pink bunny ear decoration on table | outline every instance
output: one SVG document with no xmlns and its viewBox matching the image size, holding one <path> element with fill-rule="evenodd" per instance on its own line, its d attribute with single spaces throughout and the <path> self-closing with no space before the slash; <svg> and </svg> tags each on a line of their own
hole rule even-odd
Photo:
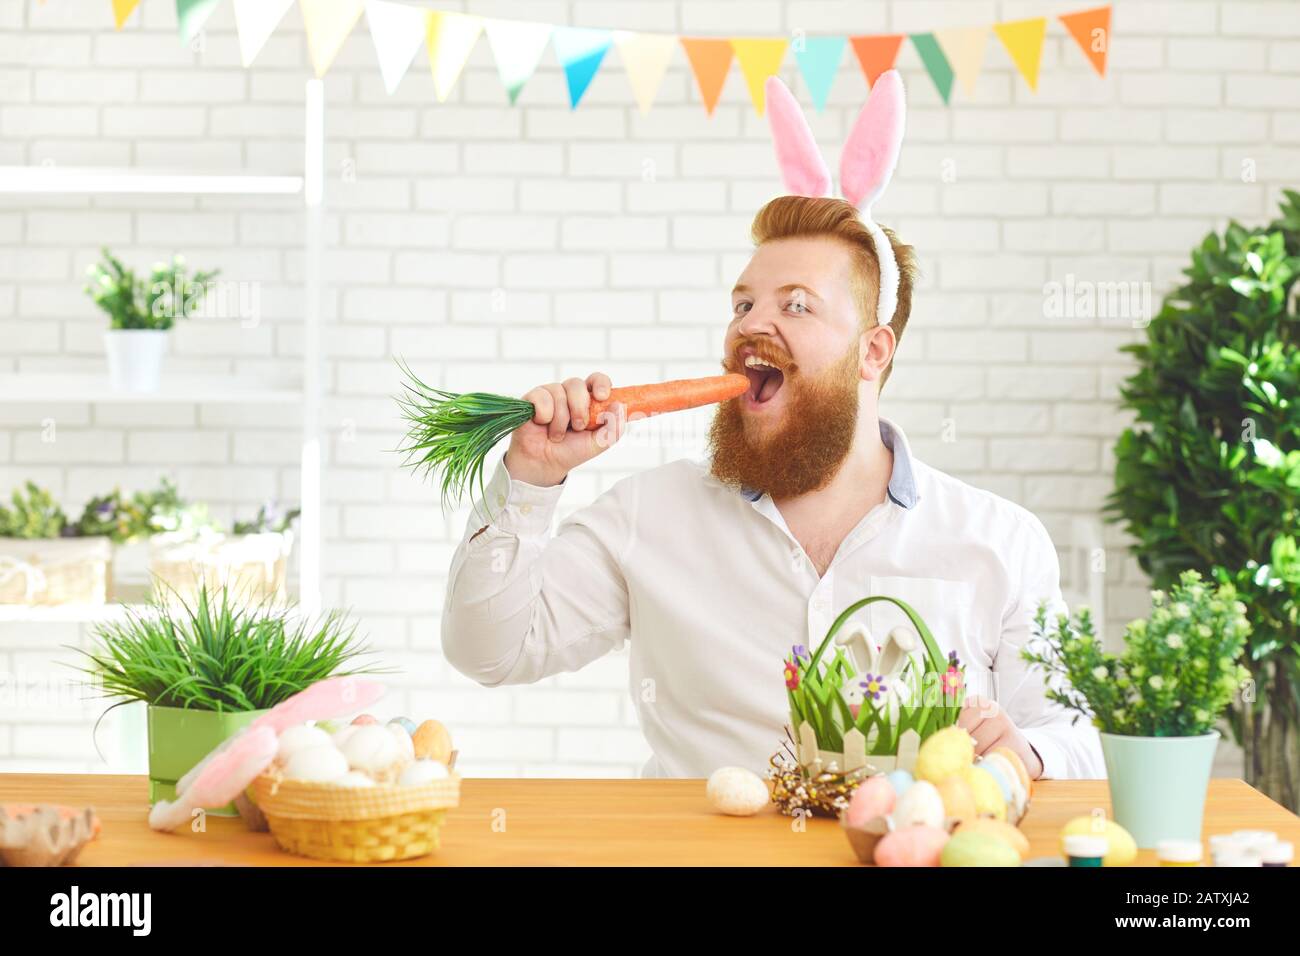
<svg viewBox="0 0 1300 956">
<path fill-rule="evenodd" d="M 889 239 L 872 217 L 872 206 L 887 188 L 897 163 L 905 127 L 905 90 L 897 70 L 886 71 L 877 78 L 845 142 L 840 165 L 840 190 L 842 197 L 858 208 L 863 223 L 873 238 L 881 276 L 876 321 L 884 325 L 892 321 L 897 305 L 899 270 Z M 775 76 L 768 78 L 765 91 L 771 131 L 785 187 L 794 195 L 822 198 L 830 193 L 830 176 L 801 109 L 784 83 Z"/>
<path fill-rule="evenodd" d="M 175 788 L 179 792 L 189 787 L 210 762 L 236 741 L 253 729 L 268 728 L 276 735 L 288 727 L 312 720 L 323 720 L 366 709 L 381 698 L 386 692 L 384 685 L 378 681 L 357 676 L 342 676 L 322 680 L 288 698 L 258 718 L 243 731 L 231 737 L 182 777 Z"/>
<path fill-rule="evenodd" d="M 151 808 L 148 821 L 153 830 L 172 831 L 192 820 L 194 809 L 223 806 L 245 790 L 260 773 L 274 760 L 278 745 L 277 732 L 267 727 L 246 730 L 204 761 L 202 770 L 183 789 L 178 785 L 175 802 L 160 801 Z"/>
</svg>

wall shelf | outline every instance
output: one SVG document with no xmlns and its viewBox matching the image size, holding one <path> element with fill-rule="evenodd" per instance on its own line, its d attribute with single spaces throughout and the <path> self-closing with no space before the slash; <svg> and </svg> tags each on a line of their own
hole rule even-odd
<svg viewBox="0 0 1300 956">
<path fill-rule="evenodd" d="M 199 174 L 158 170 L 62 167 L 56 166 L 0 166 L 0 193 L 95 194 L 250 195 L 298 195 L 303 191 L 304 178 L 296 176 L 234 174 Z"/>
<path fill-rule="evenodd" d="M 303 402 L 301 386 L 269 383 L 213 374 L 164 377 L 160 390 L 153 392 L 125 392 L 113 390 L 105 374 L 21 373 L 0 375 L 0 404 L 92 403 L 97 404 L 222 404 L 297 405 Z"/>
</svg>

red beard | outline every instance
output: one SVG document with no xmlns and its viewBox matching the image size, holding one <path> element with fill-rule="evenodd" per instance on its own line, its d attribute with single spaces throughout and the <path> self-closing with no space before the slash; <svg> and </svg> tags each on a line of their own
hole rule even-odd
<svg viewBox="0 0 1300 956">
<path fill-rule="evenodd" d="M 766 493 L 774 499 L 790 499 L 819 489 L 830 483 L 847 456 L 855 435 L 858 411 L 858 346 L 856 342 L 841 361 L 811 379 L 766 345 L 743 339 L 736 344 L 736 351 L 747 344 L 757 349 L 760 356 L 774 361 L 787 372 L 781 387 L 787 407 L 776 423 L 761 423 L 746 414 L 742 407 L 743 396 L 723 402 L 716 410 L 708 437 L 712 476 L 731 487 Z M 723 362 L 726 371 L 744 372 L 743 365 L 733 357 Z"/>
</svg>

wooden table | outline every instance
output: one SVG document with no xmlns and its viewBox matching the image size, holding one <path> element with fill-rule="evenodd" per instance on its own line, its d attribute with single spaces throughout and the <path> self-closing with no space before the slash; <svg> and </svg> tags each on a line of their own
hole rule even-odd
<svg viewBox="0 0 1300 956">
<path fill-rule="evenodd" d="M 468 779 L 463 782 L 461 806 L 448 814 L 440 854 L 400 865 L 857 865 L 837 822 L 822 818 L 806 820 L 802 832 L 770 806 L 753 819 L 715 815 L 706 803 L 703 780 Z M 147 788 L 144 776 L 0 774 L 0 803 L 60 803 L 77 807 L 94 806 L 103 822 L 103 833 L 80 854 L 79 865 L 224 864 L 280 866 L 313 865 L 313 861 L 279 851 L 269 834 L 248 832 L 241 820 L 208 817 L 206 833 L 157 834 L 147 827 Z M 1036 785 L 1031 810 L 1020 826 L 1031 842 L 1032 856 L 1056 855 L 1058 831 L 1068 819 L 1110 806 L 1105 781 L 1044 781 Z M 1300 819 L 1239 780 L 1218 779 L 1210 782 L 1204 836 L 1245 828 L 1273 830 L 1282 838 L 1300 845 Z M 1138 863 L 1154 863 L 1154 852 L 1143 850 Z"/>
</svg>

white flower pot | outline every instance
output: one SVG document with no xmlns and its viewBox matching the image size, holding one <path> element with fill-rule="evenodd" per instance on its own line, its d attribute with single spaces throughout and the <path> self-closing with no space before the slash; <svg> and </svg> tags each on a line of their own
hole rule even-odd
<svg viewBox="0 0 1300 956">
<path fill-rule="evenodd" d="M 168 333 L 163 330 L 110 330 L 104 335 L 111 384 L 114 391 L 139 392 L 155 392 L 160 386 L 162 363 L 167 347 Z"/>
</svg>

